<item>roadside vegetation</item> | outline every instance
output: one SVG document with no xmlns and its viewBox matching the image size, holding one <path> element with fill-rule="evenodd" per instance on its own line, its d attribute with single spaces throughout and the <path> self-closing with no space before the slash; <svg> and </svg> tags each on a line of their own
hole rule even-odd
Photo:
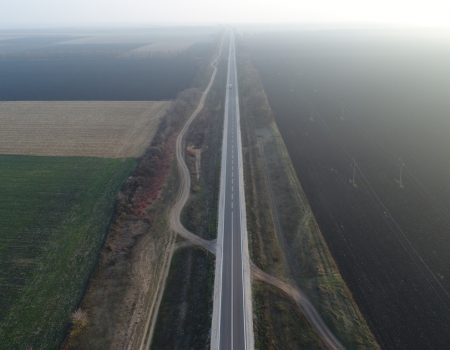
<svg viewBox="0 0 450 350">
<path fill-rule="evenodd" d="M 107 238 L 101 252 L 101 257 L 81 304 L 81 309 L 87 312 L 89 322 L 86 328 L 75 336 L 69 336 L 65 344 L 66 349 L 120 349 L 126 346 L 139 347 L 146 335 L 148 325 L 157 307 L 155 303 L 164 284 L 164 275 L 170 264 L 171 252 L 176 238 L 169 228 L 168 217 L 171 205 L 175 199 L 178 175 L 175 166 L 174 156 L 175 138 L 185 119 L 194 108 L 199 95 L 198 89 L 190 89 L 181 93 L 168 109 L 160 124 L 153 140 L 142 156 L 137 161 L 137 165 L 132 174 L 128 177 L 119 194 L 113 219 Z"/>
<path fill-rule="evenodd" d="M 245 47 L 241 45 L 238 58 L 242 126 L 243 130 L 244 172 L 245 176 L 250 254 L 254 263 L 263 270 L 302 289 L 319 312 L 327 325 L 347 349 L 377 349 L 378 345 L 354 301 L 337 268 L 320 231 L 305 195 L 294 171 L 288 154 L 278 129 L 258 74 L 252 64 Z M 287 298 L 271 287 L 253 283 L 255 313 L 255 341 L 262 349 L 304 348 L 320 348 L 321 344 L 314 332 L 299 313 L 299 309 L 292 306 Z"/>
<path fill-rule="evenodd" d="M 168 280 L 163 297 L 152 344 L 152 349 L 210 349 L 210 332 L 213 303 L 214 275 L 215 258 L 211 254 L 196 248 L 189 247 L 189 243 L 179 240 L 175 248 L 180 247 L 175 251 Z M 193 122 L 186 136 L 185 145 L 185 159 L 191 174 L 191 190 L 190 197 L 182 213 L 182 222 L 187 229 L 205 239 L 215 239 L 217 231 L 217 210 L 220 176 L 220 171 L 224 96 L 225 92 L 226 66 L 224 58 L 225 53 L 219 62 L 217 75 L 206 100 L 204 108 Z"/>
<path fill-rule="evenodd" d="M 135 159 L 118 159 L 18 156 L 0 156 L 0 224 L 1 228 L 0 249 L 0 336 L 2 349 L 56 349 L 63 338 L 73 312 L 82 295 L 90 273 L 94 267 L 109 224 L 116 195 L 122 183 L 135 166 Z"/>
<path fill-rule="evenodd" d="M 313 330 L 296 305 L 273 287 L 263 283 L 255 283 L 252 285 L 254 316 L 255 314 L 254 326 L 256 338 L 254 346 L 258 349 L 290 349 L 300 344 L 303 349 L 326 350 L 327 348 L 320 338 Z M 296 332 L 291 330 L 297 330 Z"/>
<path fill-rule="evenodd" d="M 217 234 L 217 209 L 219 192 L 222 136 L 223 124 L 225 87 L 226 79 L 226 61 L 222 59 L 219 63 L 219 69 L 214 83 L 209 93 L 203 110 L 191 126 L 186 138 L 186 149 L 185 158 L 191 173 L 191 192 L 189 200 L 182 214 L 182 221 L 187 229 L 205 239 L 215 239 Z"/>
<path fill-rule="evenodd" d="M 159 312 L 151 348 L 156 349 L 178 350 L 187 349 L 209 349 L 209 332 L 211 325 L 212 299 L 214 280 L 215 257 L 201 248 L 189 247 L 179 247 L 174 254 L 164 295 Z"/>
</svg>

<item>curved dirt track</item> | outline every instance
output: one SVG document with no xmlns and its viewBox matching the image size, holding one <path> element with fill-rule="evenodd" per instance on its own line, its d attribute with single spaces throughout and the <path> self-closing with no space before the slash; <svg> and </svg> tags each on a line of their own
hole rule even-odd
<svg viewBox="0 0 450 350">
<path fill-rule="evenodd" d="M 171 229 L 194 245 L 197 245 L 214 254 L 216 249 L 216 240 L 206 240 L 187 230 L 182 224 L 180 219 L 182 211 L 189 197 L 190 193 L 191 182 L 190 173 L 184 159 L 184 139 L 185 135 L 193 121 L 198 115 L 203 108 L 206 98 L 215 79 L 217 71 L 217 63 L 222 51 L 223 41 L 218 55 L 212 63 L 213 71 L 212 75 L 207 87 L 204 91 L 196 108 L 187 121 L 177 138 L 176 143 L 176 156 L 180 180 L 180 187 L 177 199 L 170 213 L 170 225 Z M 302 313 L 317 333 L 328 348 L 334 350 L 343 350 L 343 346 L 327 326 L 318 312 L 303 292 L 299 288 L 266 273 L 252 264 L 251 271 L 253 279 L 261 281 L 277 288 L 294 301 L 297 305 Z"/>
<path fill-rule="evenodd" d="M 187 121 L 177 137 L 176 144 L 176 156 L 179 174 L 180 184 L 179 190 L 175 204 L 174 204 L 170 213 L 170 228 L 184 238 L 201 247 L 215 254 L 215 241 L 209 241 L 203 239 L 186 229 L 180 220 L 182 211 L 190 195 L 191 182 L 190 173 L 184 159 L 184 139 L 185 135 L 193 121 L 198 115 L 204 107 L 205 101 L 217 74 L 217 63 L 220 57 L 222 50 L 223 40 L 218 55 L 211 64 L 213 71 L 209 82 L 200 99 L 196 108 Z"/>
<path fill-rule="evenodd" d="M 206 98 L 215 79 L 217 71 L 217 63 L 220 57 L 222 50 L 223 41 L 222 39 L 217 57 L 212 61 L 211 66 L 213 70 L 210 80 L 201 97 L 196 108 L 189 117 L 176 139 L 176 157 L 180 180 L 180 185 L 176 200 L 171 210 L 169 219 L 170 229 L 190 242 L 194 245 L 199 246 L 214 254 L 215 252 L 215 241 L 207 241 L 192 233 L 184 227 L 180 220 L 181 212 L 185 205 L 189 197 L 191 184 L 190 174 L 184 159 L 184 137 L 191 124 L 203 108 L 205 103 Z M 151 307 L 145 328 L 145 334 L 141 341 L 140 350 L 145 350 L 150 348 L 157 317 L 158 311 L 164 292 L 165 282 L 168 276 L 171 261 L 175 249 L 179 248 L 181 244 L 176 244 L 174 239 L 172 244 L 164 265 L 165 269 L 158 284 L 158 288 L 157 297 Z"/>
<path fill-rule="evenodd" d="M 298 288 L 267 273 L 263 271 L 254 265 L 252 265 L 252 275 L 253 279 L 264 282 L 282 291 L 286 295 L 294 301 L 301 310 L 304 316 L 316 331 L 322 340 L 329 349 L 338 350 L 344 349 L 344 347 L 326 325 L 316 309 L 315 308 L 304 293 Z"/>
</svg>

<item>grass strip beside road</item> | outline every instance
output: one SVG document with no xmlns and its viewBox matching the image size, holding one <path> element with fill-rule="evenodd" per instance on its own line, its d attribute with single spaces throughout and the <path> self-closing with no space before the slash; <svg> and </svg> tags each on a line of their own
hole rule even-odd
<svg viewBox="0 0 450 350">
<path fill-rule="evenodd" d="M 214 256 L 200 248 L 191 247 L 177 249 L 173 257 L 165 292 L 160 308 L 152 343 L 152 349 L 209 349 L 209 329 L 211 325 L 212 297 L 214 280 Z"/>
</svg>

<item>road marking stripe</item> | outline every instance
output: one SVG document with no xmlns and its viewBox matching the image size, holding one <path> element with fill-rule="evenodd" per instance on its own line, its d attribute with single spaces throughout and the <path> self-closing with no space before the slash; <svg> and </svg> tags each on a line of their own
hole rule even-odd
<svg viewBox="0 0 450 350">
<path fill-rule="evenodd" d="M 218 323 L 218 327 L 214 327 L 211 342 L 211 350 L 228 350 L 222 348 L 220 340 L 222 335 L 221 321 L 222 309 L 222 290 L 227 287 L 223 284 L 223 272 L 225 268 L 223 262 L 224 252 L 224 234 L 231 234 L 231 275 L 231 343 L 230 349 L 234 349 L 234 311 L 233 307 L 234 301 L 234 245 L 234 179 L 235 175 L 234 168 L 235 162 L 237 169 L 237 179 L 239 227 L 239 243 L 241 254 L 241 262 L 242 304 L 243 309 L 239 311 L 239 317 L 243 316 L 244 328 L 244 349 L 254 350 L 253 329 L 251 315 L 251 301 L 245 299 L 251 295 L 248 277 L 244 272 L 244 262 L 246 266 L 245 272 L 248 268 L 248 255 L 245 210 L 245 197 L 243 180 L 241 134 L 239 120 L 239 99 L 237 85 L 237 75 L 234 38 L 232 37 L 230 41 L 225 109 L 224 132 L 222 155 L 226 158 L 227 152 L 231 151 L 231 219 L 231 230 L 225 233 L 225 213 L 226 203 L 229 198 L 229 193 L 225 196 L 227 180 L 230 175 L 227 169 L 228 163 L 226 159 L 222 159 L 220 202 L 218 247 L 217 256 L 219 267 L 216 271 L 221 272 L 220 276 L 216 276 L 215 295 L 220 295 L 219 307 L 214 307 L 213 314 L 213 326 Z M 231 149 L 227 142 L 231 139 Z M 232 89 L 228 88 L 232 82 Z M 214 305 L 218 306 L 215 299 Z M 221 290 L 216 291 L 217 287 Z"/>
<path fill-rule="evenodd" d="M 234 300 L 233 290 L 234 286 L 233 281 L 233 271 L 234 263 L 233 265 L 234 253 L 233 245 L 234 243 L 234 239 L 233 235 L 234 235 L 233 210 L 231 213 L 231 306 L 231 349 L 233 349 L 233 333 L 234 335 L 233 328 L 233 298 Z"/>
<path fill-rule="evenodd" d="M 240 242 L 242 263 L 241 264 L 242 290 L 243 303 L 244 333 L 244 349 L 250 348 L 250 350 L 254 350 L 254 342 L 253 327 L 251 306 L 251 300 L 245 298 L 251 296 L 251 285 L 246 274 L 244 278 L 244 262 L 249 269 L 247 235 L 246 218 L 245 197 L 244 184 L 242 150 L 242 142 L 240 126 L 239 95 L 237 85 L 237 74 L 234 39 L 233 42 L 233 63 L 234 77 L 236 89 L 235 94 L 235 106 L 236 110 L 235 117 L 236 128 L 237 140 L 238 171 L 239 173 L 238 180 L 240 203 L 241 238 Z M 247 306 L 249 309 L 249 315 L 247 312 Z M 246 305 L 249 301 L 250 305 Z M 244 254 L 244 248 L 245 250 L 245 257 Z"/>
<path fill-rule="evenodd" d="M 218 289 L 219 297 L 219 303 L 218 307 L 213 308 L 213 315 L 216 308 L 218 314 L 215 319 L 213 317 L 213 323 L 218 321 L 218 325 L 215 330 L 217 337 L 217 343 L 215 344 L 215 336 L 211 343 L 211 349 L 215 345 L 220 348 L 221 328 L 222 300 L 223 262 L 222 264 L 223 256 L 223 239 L 225 222 L 224 221 L 223 215 L 225 208 L 225 199 L 226 195 L 225 186 L 225 182 L 226 178 L 224 170 L 221 170 L 221 187 L 219 197 L 220 202 L 219 205 L 222 209 L 219 214 L 218 238 L 218 243 L 220 243 L 220 252 L 216 252 L 216 267 L 219 253 L 220 255 L 219 263 L 220 265 L 216 272 L 220 272 L 220 276 L 217 280 L 218 286 L 215 282 L 214 291 L 214 296 L 216 292 L 216 288 Z M 228 113 L 229 96 L 228 89 L 226 92 L 223 130 L 222 149 L 222 164 L 221 162 L 222 169 L 226 169 L 227 159 L 227 145 L 225 136 L 228 132 Z M 231 51 L 230 49 L 228 59 L 228 67 L 227 84 L 230 78 Z"/>
</svg>

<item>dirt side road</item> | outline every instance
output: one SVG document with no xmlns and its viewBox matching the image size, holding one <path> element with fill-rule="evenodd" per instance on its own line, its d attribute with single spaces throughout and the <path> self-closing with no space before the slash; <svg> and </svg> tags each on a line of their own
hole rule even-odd
<svg viewBox="0 0 450 350">
<path fill-rule="evenodd" d="M 204 240 L 187 230 L 180 221 L 181 213 L 189 197 L 190 193 L 191 182 L 190 173 L 184 158 L 185 150 L 185 145 L 184 140 L 189 127 L 204 107 L 206 98 L 214 82 L 217 72 L 217 64 L 222 51 L 222 43 L 221 43 L 218 54 L 211 63 L 212 71 L 211 77 L 206 88 L 205 88 L 196 107 L 182 128 L 176 139 L 175 152 L 178 170 L 179 188 L 176 200 L 170 211 L 169 221 L 170 229 L 189 241 L 209 251 L 214 252 L 214 242 Z M 170 263 L 173 256 L 173 247 L 171 247 L 165 266 L 163 277 L 158 284 L 158 290 L 154 305 L 147 317 L 145 334 L 138 349 L 145 350 L 150 348 L 151 343 L 159 309 L 164 292 L 169 270 Z"/>
</svg>

